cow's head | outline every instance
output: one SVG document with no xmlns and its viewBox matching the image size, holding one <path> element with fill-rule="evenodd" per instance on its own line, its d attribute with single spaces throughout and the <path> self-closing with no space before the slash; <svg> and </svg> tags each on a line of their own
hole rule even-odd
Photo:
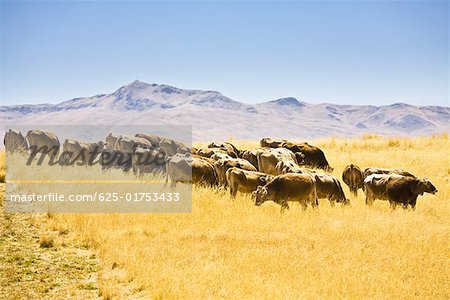
<svg viewBox="0 0 450 300">
<path fill-rule="evenodd" d="M 341 190 L 336 190 L 331 196 L 331 200 L 335 201 L 336 203 L 340 203 L 344 205 L 350 205 L 350 199 L 346 198 L 346 197 L 343 191 Z M 341 187 L 340 189 L 342 189 Z"/>
<path fill-rule="evenodd" d="M 427 193 L 433 194 L 433 195 L 437 193 L 437 188 L 427 179 L 429 178 L 425 178 L 420 181 L 420 182 L 424 192 Z"/>
<path fill-rule="evenodd" d="M 350 199 L 346 198 L 345 193 L 344 195 L 343 191 L 335 191 L 331 196 L 330 200 L 335 201 L 337 203 L 341 203 L 343 205 L 349 205 L 350 203 Z"/>
<path fill-rule="evenodd" d="M 253 192 L 252 195 L 254 197 L 256 206 L 259 206 L 268 200 L 268 192 L 266 187 L 262 186 L 258 186 L 256 191 Z"/>
<path fill-rule="evenodd" d="M 426 178 L 422 178 L 424 179 L 418 179 L 412 180 L 410 187 L 411 192 L 418 195 L 422 195 L 426 193 L 436 194 L 438 191 L 434 185 Z"/>
</svg>

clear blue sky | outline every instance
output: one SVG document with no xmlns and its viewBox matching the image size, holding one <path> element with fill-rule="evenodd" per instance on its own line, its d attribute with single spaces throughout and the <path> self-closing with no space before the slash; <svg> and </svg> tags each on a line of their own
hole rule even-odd
<svg viewBox="0 0 450 300">
<path fill-rule="evenodd" d="M 377 2 L 177 2 L 3 2 L 1 4 L 1 100 L 3 104 L 58 102 L 76 97 L 112 92 L 122 85 L 137 79 L 151 83 L 164 83 L 183 88 L 216 90 L 233 99 L 249 103 L 265 101 L 290 96 L 309 102 L 329 102 L 343 104 L 372 104 L 379 105 L 400 102 L 423 105 L 449 105 L 449 2 Z"/>
</svg>

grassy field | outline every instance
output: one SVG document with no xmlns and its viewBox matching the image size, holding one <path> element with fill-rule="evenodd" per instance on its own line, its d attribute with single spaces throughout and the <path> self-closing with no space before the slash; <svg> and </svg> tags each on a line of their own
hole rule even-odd
<svg viewBox="0 0 450 300">
<path fill-rule="evenodd" d="M 333 139 L 310 141 L 322 148 L 338 178 L 347 164 L 354 163 L 362 168 L 373 166 L 405 169 L 421 177 L 428 177 L 440 191 L 435 195 L 426 194 L 420 197 L 415 211 L 390 210 L 387 201 L 377 201 L 371 210 L 365 206 L 362 192 L 354 199 L 344 185 L 347 197 L 351 198 L 351 207 L 330 207 L 328 201 L 322 200 L 318 210 L 302 211 L 299 205 L 291 205 L 291 210 L 281 216 L 279 207 L 271 202 L 255 208 L 249 196 L 239 194 L 236 200 L 230 201 L 228 191 L 195 187 L 193 191 L 193 212 L 188 214 L 56 214 L 52 216 L 51 224 L 66 228 L 75 234 L 78 241 L 89 244 L 99 253 L 99 294 L 105 298 L 139 297 L 196 299 L 211 298 L 251 299 L 270 298 L 343 298 L 448 299 L 450 295 L 449 277 L 450 235 L 450 163 L 449 159 L 450 139 L 448 135 L 410 139 L 388 139 L 369 135 L 359 139 Z M 257 147 L 258 142 L 236 142 L 237 146 L 243 148 Z"/>
</svg>

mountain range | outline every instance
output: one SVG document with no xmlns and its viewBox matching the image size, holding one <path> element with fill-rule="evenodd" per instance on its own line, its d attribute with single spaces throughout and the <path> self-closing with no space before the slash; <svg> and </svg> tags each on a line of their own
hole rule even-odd
<svg viewBox="0 0 450 300">
<path fill-rule="evenodd" d="M 193 126 L 193 141 L 225 140 L 230 138 L 242 140 L 254 140 L 266 137 L 296 139 L 309 139 L 333 136 L 342 137 L 355 137 L 366 133 L 390 136 L 414 136 L 448 132 L 450 127 L 450 108 L 437 106 L 416 106 L 400 103 L 385 106 L 359 105 L 339 105 L 327 103 L 315 104 L 304 102 L 291 97 L 255 104 L 248 104 L 233 100 L 216 91 L 186 90 L 167 85 L 151 84 L 140 81 L 135 81 L 122 87 L 110 94 L 101 94 L 89 97 L 77 98 L 56 104 L 20 105 L 0 106 L 1 131 L 3 135 L 5 126 L 32 124 L 54 125 L 81 124 L 135 124 L 140 125 L 151 124 L 187 124 Z"/>
</svg>

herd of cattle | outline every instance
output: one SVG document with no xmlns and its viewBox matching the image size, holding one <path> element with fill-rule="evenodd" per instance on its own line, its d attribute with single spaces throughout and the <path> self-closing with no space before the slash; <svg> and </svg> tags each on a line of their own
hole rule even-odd
<svg viewBox="0 0 450 300">
<path fill-rule="evenodd" d="M 269 199 L 280 205 L 282 210 L 289 208 L 288 201 L 297 201 L 305 209 L 309 206 L 318 207 L 318 199 L 328 199 L 333 207 L 335 203 L 350 204 L 337 177 L 330 174 L 333 170 L 329 164 L 323 151 L 317 147 L 306 143 L 295 143 L 285 140 L 278 141 L 268 138 L 262 138 L 259 148 L 247 150 L 239 149 L 230 142 L 213 142 L 202 148 L 187 147 L 183 143 L 155 135 L 139 134 L 131 136 L 109 133 L 103 142 L 91 143 L 66 139 L 62 145 L 54 133 L 37 130 L 30 130 L 25 137 L 19 132 L 10 129 L 5 135 L 4 142 L 6 151 L 11 153 L 17 151 L 29 153 L 31 148 L 43 152 L 53 158 L 58 158 L 62 165 L 78 161 L 85 165 L 93 164 L 96 158 L 104 171 L 114 168 L 128 172 L 132 169 L 136 177 L 148 173 L 163 173 L 166 178 L 166 183 L 171 179 L 171 186 L 175 186 L 177 182 L 189 182 L 210 187 L 221 186 L 229 189 L 232 199 L 238 192 L 251 193 L 257 207 Z M 375 199 L 388 200 L 392 209 L 401 204 L 404 209 L 409 207 L 415 208 L 418 196 L 427 193 L 435 194 L 438 189 L 426 178 L 421 179 L 406 171 L 394 169 L 368 168 L 361 170 L 358 166 L 351 164 L 344 169 L 342 179 L 356 197 L 358 189 L 364 190 L 367 205 L 371 206 Z"/>
</svg>

